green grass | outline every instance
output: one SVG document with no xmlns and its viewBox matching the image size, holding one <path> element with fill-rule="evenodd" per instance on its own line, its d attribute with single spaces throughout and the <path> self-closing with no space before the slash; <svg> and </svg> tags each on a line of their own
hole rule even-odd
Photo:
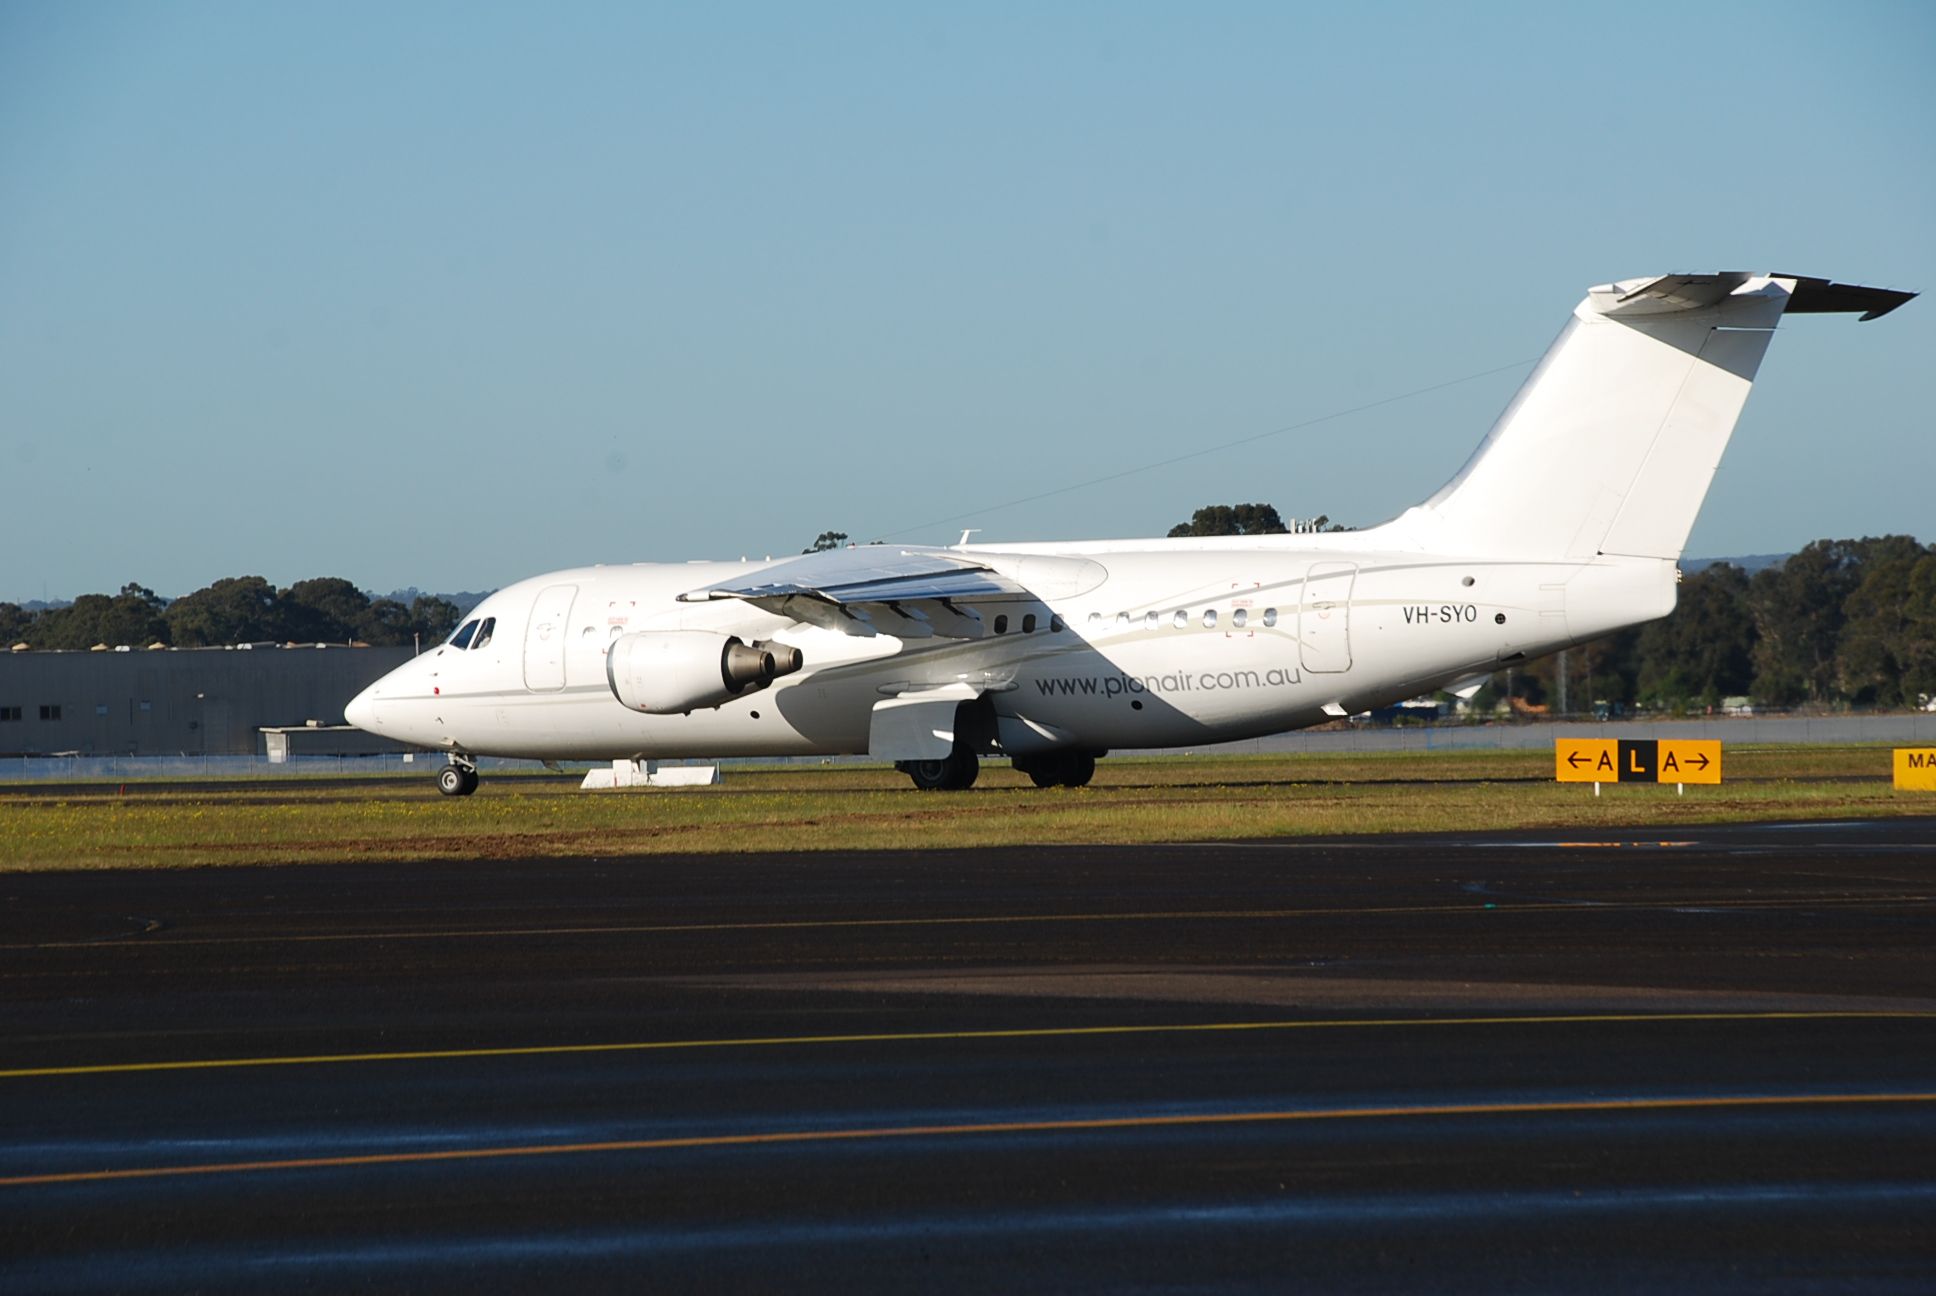
<svg viewBox="0 0 1936 1296">
<path fill-rule="evenodd" d="M 1732 747 L 1726 754 L 1727 783 L 1719 787 L 1606 785 L 1597 799 L 1589 786 L 1554 784 L 1550 751 L 1107 759 L 1090 788 L 1036 790 L 1002 763 L 988 762 L 976 788 L 966 793 L 919 793 L 890 768 L 854 766 L 731 769 L 722 787 L 680 790 L 638 789 L 589 793 L 565 783 L 490 777 L 471 799 L 442 798 L 423 780 L 373 778 L 354 787 L 289 785 L 189 791 L 164 784 L 105 784 L 97 791 L 48 795 L 24 784 L 0 789 L 0 871 L 450 858 L 619 857 L 671 853 L 1222 840 L 1256 837 L 1520 828 L 1643 827 L 1781 819 L 1879 816 L 1936 811 L 1936 798 L 1891 789 L 1887 747 Z"/>
</svg>

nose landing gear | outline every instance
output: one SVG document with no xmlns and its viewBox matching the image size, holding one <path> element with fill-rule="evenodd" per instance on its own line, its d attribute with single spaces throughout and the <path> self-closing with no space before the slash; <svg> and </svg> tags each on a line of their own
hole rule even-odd
<svg viewBox="0 0 1936 1296">
<path fill-rule="evenodd" d="M 475 792 L 480 781 L 475 764 L 468 759 L 453 755 L 447 765 L 438 772 L 436 781 L 439 792 L 447 796 L 468 796 Z"/>
</svg>

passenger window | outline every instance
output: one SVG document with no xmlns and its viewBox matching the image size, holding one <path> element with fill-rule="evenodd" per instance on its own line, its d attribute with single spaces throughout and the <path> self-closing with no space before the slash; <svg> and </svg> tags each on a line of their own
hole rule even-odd
<svg viewBox="0 0 1936 1296">
<path fill-rule="evenodd" d="M 1154 610 L 1150 610 L 1145 617 L 1145 624 L 1148 629 L 1155 629 L 1159 627 L 1161 618 L 1160 613 Z"/>
<path fill-rule="evenodd" d="M 475 640 L 470 647 L 474 650 L 481 649 L 490 644 L 495 624 L 495 618 L 486 618 L 481 623 Z"/>
<path fill-rule="evenodd" d="M 587 640 L 592 639 L 596 632 L 596 626 L 588 625 L 581 631 L 581 638 Z"/>
<path fill-rule="evenodd" d="M 1022 627 L 1023 633 L 1031 633 L 1035 631 L 1037 618 L 1034 614 L 1026 614 L 1023 620 Z"/>
<path fill-rule="evenodd" d="M 1116 621 L 1117 628 L 1120 630 L 1127 630 L 1131 623 L 1130 618 L 1127 612 L 1123 612 L 1118 614 Z"/>
<path fill-rule="evenodd" d="M 1187 628 L 1189 620 L 1189 615 L 1187 610 L 1179 609 L 1175 611 L 1173 618 L 1173 624 L 1175 628 L 1182 629 Z"/>
<path fill-rule="evenodd" d="M 1232 621 L 1233 626 L 1240 629 L 1246 626 L 1248 618 L 1248 613 L 1246 609 L 1238 608 L 1233 612 Z"/>
<path fill-rule="evenodd" d="M 996 616 L 994 623 L 994 633 L 1001 636 L 1007 632 L 1008 624 L 1008 617 L 1005 614 Z"/>
<path fill-rule="evenodd" d="M 1051 633 L 1060 633 L 1066 628 L 1063 619 L 1057 614 L 1052 614 L 1049 628 Z"/>
<path fill-rule="evenodd" d="M 1267 607 L 1264 611 L 1262 621 L 1263 625 L 1267 628 L 1275 626 L 1277 619 L 1277 609 L 1273 607 Z"/>
<path fill-rule="evenodd" d="M 1217 611 L 1214 609 L 1206 609 L 1203 616 L 1203 624 L 1206 629 L 1212 629 L 1216 627 L 1218 616 Z"/>
<path fill-rule="evenodd" d="M 470 620 L 458 629 L 448 642 L 452 646 L 460 650 L 468 648 L 479 624 L 477 620 Z"/>
<path fill-rule="evenodd" d="M 620 626 L 615 625 L 610 627 L 608 634 L 608 641 L 615 641 L 624 632 L 624 628 Z"/>
<path fill-rule="evenodd" d="M 1102 620 L 1102 615 L 1098 612 L 1093 612 L 1089 614 L 1088 623 L 1091 627 L 1099 627 Z"/>
</svg>

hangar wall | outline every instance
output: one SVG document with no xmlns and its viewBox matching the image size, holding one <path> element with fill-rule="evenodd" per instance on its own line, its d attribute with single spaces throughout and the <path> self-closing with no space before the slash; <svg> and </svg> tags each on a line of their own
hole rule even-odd
<svg viewBox="0 0 1936 1296">
<path fill-rule="evenodd" d="M 20 652 L 0 654 L 0 756 L 65 754 L 100 755 L 255 755 L 264 750 L 261 726 L 344 723 L 343 705 L 364 687 L 413 656 L 409 647 L 288 646 L 118 651 Z M 396 746 L 373 737 L 371 750 L 390 750 Z"/>
</svg>

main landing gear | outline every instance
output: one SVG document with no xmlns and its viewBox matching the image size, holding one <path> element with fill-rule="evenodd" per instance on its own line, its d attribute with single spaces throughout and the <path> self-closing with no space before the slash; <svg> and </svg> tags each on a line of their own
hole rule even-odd
<svg viewBox="0 0 1936 1296">
<path fill-rule="evenodd" d="M 480 781 L 475 764 L 467 758 L 459 758 L 453 754 L 449 763 L 438 772 L 436 781 L 439 792 L 447 796 L 468 796 L 475 792 Z"/>
<path fill-rule="evenodd" d="M 916 788 L 926 791 L 960 791 L 972 787 L 978 777 L 979 763 L 974 753 L 957 746 L 947 757 L 933 760 L 896 761 L 896 768 L 910 777 Z"/>
<path fill-rule="evenodd" d="M 1096 768 L 1096 754 L 1083 751 L 1059 751 L 1014 758 L 1012 764 L 1017 771 L 1029 777 L 1036 787 L 1084 787 L 1092 781 Z M 959 791 L 973 787 L 979 771 L 978 760 L 972 752 L 958 746 L 948 757 L 934 760 L 898 761 L 895 768 L 910 777 L 916 788 L 926 791 Z"/>
<path fill-rule="evenodd" d="M 1097 766 L 1094 753 L 1077 751 L 1058 751 L 1013 758 L 1013 768 L 1029 777 L 1036 787 L 1084 787 L 1092 781 Z"/>
</svg>

